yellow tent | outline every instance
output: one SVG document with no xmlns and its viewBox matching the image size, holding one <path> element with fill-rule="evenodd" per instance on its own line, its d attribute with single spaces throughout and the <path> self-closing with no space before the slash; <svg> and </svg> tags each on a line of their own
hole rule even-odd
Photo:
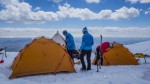
<svg viewBox="0 0 150 84">
<path fill-rule="evenodd" d="M 109 65 L 138 65 L 138 63 L 133 54 L 126 48 L 121 44 L 114 42 L 116 43 L 112 43 L 113 47 L 111 48 L 107 48 L 107 52 L 104 53 L 102 57 L 103 57 L 103 65 L 106 65 L 104 66 Z M 92 63 L 93 64 L 95 64 L 96 59 L 95 57 Z"/>
<path fill-rule="evenodd" d="M 51 40 L 44 37 L 39 37 L 41 38 L 37 38 L 30 43 L 31 44 L 26 45 L 24 49 L 20 51 L 20 53 L 18 55 L 15 59 L 11 67 L 13 71 L 10 77 L 8 78 L 13 78 L 22 76 L 36 74 L 49 73 L 66 72 L 75 72 L 74 66 L 73 62 L 70 57 L 66 50 L 60 45 L 57 43 Z"/>
<path fill-rule="evenodd" d="M 103 65 L 138 65 L 138 63 L 133 54 L 126 48 L 121 44 L 115 43 L 113 43 L 114 48 L 113 46 L 113 48 L 109 48 L 108 51 L 103 54 Z"/>
</svg>

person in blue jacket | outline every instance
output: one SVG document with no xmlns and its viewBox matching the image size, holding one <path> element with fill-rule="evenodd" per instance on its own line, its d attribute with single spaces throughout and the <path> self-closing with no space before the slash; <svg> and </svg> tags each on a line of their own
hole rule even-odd
<svg viewBox="0 0 150 84">
<path fill-rule="evenodd" d="M 80 47 L 80 58 L 82 65 L 81 71 L 82 70 L 91 70 L 91 57 L 92 47 L 94 43 L 93 38 L 93 37 L 90 33 L 89 35 L 88 31 L 86 27 L 84 28 L 83 28 L 82 32 L 83 34 L 82 39 L 82 43 Z M 87 69 L 84 61 L 84 57 L 86 54 L 87 58 L 86 56 L 87 60 Z"/>
<path fill-rule="evenodd" d="M 66 31 L 68 30 L 64 30 L 63 33 L 63 34 L 66 38 L 66 42 L 67 50 L 69 54 L 73 61 L 74 61 L 73 58 L 73 54 L 75 50 L 75 44 L 73 36 L 68 32 Z"/>
</svg>

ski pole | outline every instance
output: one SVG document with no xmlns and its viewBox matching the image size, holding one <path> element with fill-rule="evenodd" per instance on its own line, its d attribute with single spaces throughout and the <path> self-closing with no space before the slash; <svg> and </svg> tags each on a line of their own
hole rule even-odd
<svg viewBox="0 0 150 84">
<path fill-rule="evenodd" d="M 101 69 L 101 57 L 102 57 L 102 49 L 101 49 L 101 46 L 102 46 L 102 35 L 100 35 L 100 50 L 99 53 L 100 55 L 96 55 L 99 56 L 99 59 L 97 59 L 97 72 L 99 72 L 99 68 Z M 98 60 L 100 65 L 98 65 Z M 98 54 L 98 53 L 97 53 Z M 97 57 L 98 58 L 98 57 Z M 99 67 L 98 67 L 99 66 Z"/>
<path fill-rule="evenodd" d="M 102 59 L 101 61 L 102 55 L 102 35 L 100 35 L 100 46 L 101 44 L 100 49 L 100 59 L 99 57 L 100 63 L 100 70 L 101 68 L 101 63 Z"/>
<path fill-rule="evenodd" d="M 4 48 L 5 57 L 7 58 L 6 49 L 7 47 Z"/>
<path fill-rule="evenodd" d="M 96 60 L 97 68 L 97 72 L 99 72 L 99 66 L 98 68 L 99 64 L 98 66 L 99 62 L 98 64 L 99 60 L 98 58 L 99 54 L 98 56 L 99 52 L 98 54 L 99 51 L 97 51 L 97 59 L 96 57 L 97 61 Z"/>
<path fill-rule="evenodd" d="M 144 59 L 146 64 L 146 59 L 144 54 Z"/>
</svg>

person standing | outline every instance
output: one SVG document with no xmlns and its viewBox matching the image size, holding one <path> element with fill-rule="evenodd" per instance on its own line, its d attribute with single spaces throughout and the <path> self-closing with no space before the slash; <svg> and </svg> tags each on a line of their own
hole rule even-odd
<svg viewBox="0 0 150 84">
<path fill-rule="evenodd" d="M 90 34 L 89 33 L 86 27 L 84 29 L 83 27 L 82 33 L 83 33 L 81 46 L 80 47 L 80 58 L 82 65 L 81 71 L 82 70 L 91 70 L 91 57 L 92 47 L 94 43 L 93 38 L 94 37 Z M 86 54 L 87 58 L 86 56 L 87 60 L 87 68 L 84 61 L 84 57 Z"/>
<path fill-rule="evenodd" d="M 75 50 L 75 44 L 73 36 L 68 32 L 66 31 L 68 30 L 64 30 L 63 33 L 63 34 L 66 38 L 66 42 L 67 50 L 69 54 L 73 61 L 74 61 L 73 56 L 73 54 Z"/>
</svg>

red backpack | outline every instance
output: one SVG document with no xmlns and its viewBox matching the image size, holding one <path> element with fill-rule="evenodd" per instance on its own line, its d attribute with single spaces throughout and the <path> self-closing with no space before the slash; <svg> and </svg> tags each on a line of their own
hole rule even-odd
<svg viewBox="0 0 150 84">
<path fill-rule="evenodd" d="M 107 48 L 111 47 L 110 46 L 110 43 L 108 42 L 103 42 L 101 47 L 102 51 L 101 49 L 102 52 L 102 56 L 106 51 L 107 53 Z M 97 48 L 100 50 L 100 44 Z"/>
</svg>

